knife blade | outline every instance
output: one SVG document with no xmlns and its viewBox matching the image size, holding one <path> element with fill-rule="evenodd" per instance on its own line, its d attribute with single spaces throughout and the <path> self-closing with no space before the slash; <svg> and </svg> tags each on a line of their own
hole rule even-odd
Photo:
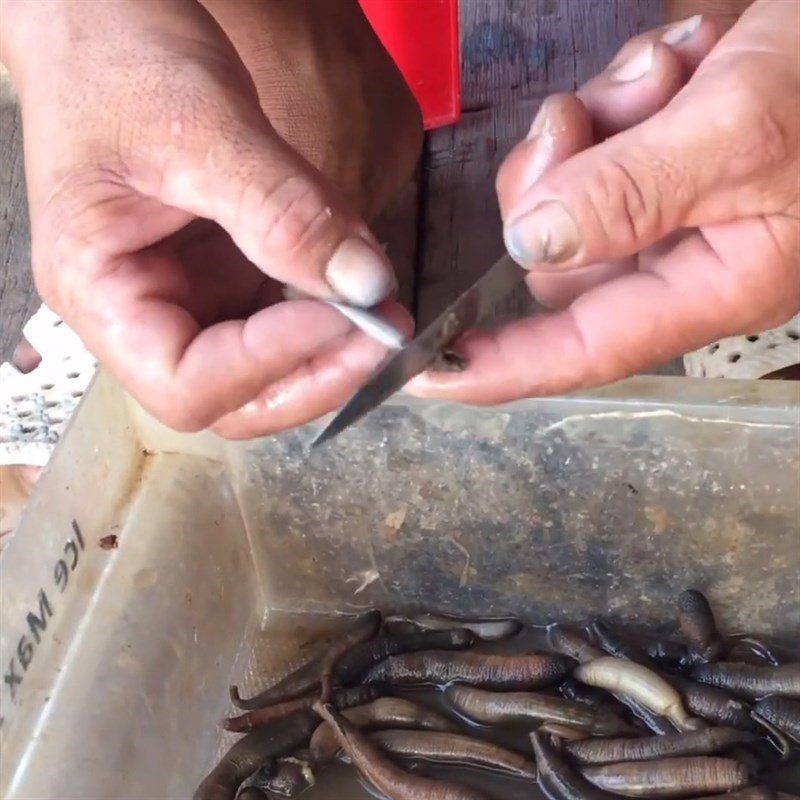
<svg viewBox="0 0 800 800">
<path fill-rule="evenodd" d="M 506 255 L 502 257 L 480 278 L 440 314 L 427 328 L 400 351 L 390 355 L 367 382 L 351 398 L 312 443 L 312 449 L 331 439 L 376 408 L 415 376 L 426 369 L 439 353 L 456 339 L 460 334 L 474 326 L 491 313 L 497 304 L 523 281 L 527 272 Z"/>
</svg>

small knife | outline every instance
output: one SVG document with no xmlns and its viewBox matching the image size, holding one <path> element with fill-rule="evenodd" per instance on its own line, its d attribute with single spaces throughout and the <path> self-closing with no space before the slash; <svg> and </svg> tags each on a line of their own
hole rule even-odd
<svg viewBox="0 0 800 800">
<path fill-rule="evenodd" d="M 420 334 L 398 352 L 391 355 L 367 382 L 343 407 L 312 444 L 313 448 L 334 437 L 377 407 L 433 362 L 439 353 L 454 341 L 460 334 L 473 327 L 490 314 L 499 302 L 522 282 L 527 273 L 508 256 L 503 256 L 475 283 L 461 295 Z"/>
</svg>

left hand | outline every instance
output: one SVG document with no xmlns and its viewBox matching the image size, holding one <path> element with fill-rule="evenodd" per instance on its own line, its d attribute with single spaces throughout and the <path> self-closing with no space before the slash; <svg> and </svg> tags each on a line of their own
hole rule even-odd
<svg viewBox="0 0 800 800">
<path fill-rule="evenodd" d="M 469 363 L 464 373 L 424 373 L 408 386 L 416 394 L 488 405 L 522 397 L 559 393 L 614 381 L 726 336 L 767 329 L 790 319 L 800 308 L 800 3 L 758 0 L 725 35 L 723 22 L 702 16 L 636 37 L 624 46 L 609 68 L 574 94 L 547 98 L 526 140 L 514 149 L 500 170 L 497 185 L 508 250 L 529 271 L 528 286 L 540 302 L 563 310 L 513 322 L 493 332 L 470 332 L 456 344 Z"/>
</svg>

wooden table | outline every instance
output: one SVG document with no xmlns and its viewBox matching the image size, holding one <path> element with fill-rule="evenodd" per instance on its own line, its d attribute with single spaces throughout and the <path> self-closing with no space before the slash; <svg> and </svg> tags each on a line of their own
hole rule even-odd
<svg viewBox="0 0 800 800">
<path fill-rule="evenodd" d="M 464 286 L 476 278 L 502 251 L 501 231 L 494 190 L 494 176 L 503 157 L 526 132 L 542 99 L 551 92 L 572 90 L 606 65 L 616 50 L 629 36 L 658 24 L 661 0 L 461 0 L 462 76 L 464 115 L 458 125 L 431 132 L 426 141 L 419 179 L 387 213 L 377 226 L 401 272 L 413 275 L 404 295 L 424 325 Z M 0 76 L 0 200 L 2 207 L 0 231 L 0 361 L 8 358 L 19 338 L 21 327 L 38 303 L 29 273 L 29 231 L 25 199 L 20 123 L 7 77 Z M 518 314 L 531 307 L 531 299 L 522 292 L 508 303 L 501 313 Z M 676 363 L 661 371 L 676 372 Z"/>
</svg>

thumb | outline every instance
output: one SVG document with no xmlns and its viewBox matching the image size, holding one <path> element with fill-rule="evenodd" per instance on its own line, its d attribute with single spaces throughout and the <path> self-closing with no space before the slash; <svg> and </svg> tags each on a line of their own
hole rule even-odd
<svg viewBox="0 0 800 800">
<path fill-rule="evenodd" d="M 679 229 L 724 222 L 743 217 L 780 211 L 781 195 L 790 196 L 792 183 L 785 178 L 791 150 L 786 133 L 794 126 L 775 123 L 779 112 L 773 91 L 750 84 L 735 73 L 732 81 L 717 74 L 693 81 L 660 112 L 636 126 L 578 154 L 552 169 L 510 208 L 505 210 L 504 231 L 507 250 L 521 265 L 539 270 L 571 268 L 632 255 Z M 776 208 L 764 206 L 767 193 Z M 775 194 L 778 184 L 786 190 Z"/>
<path fill-rule="evenodd" d="M 159 195 L 163 202 L 217 222 L 227 231 L 239 248 L 265 274 L 319 298 L 342 300 L 360 306 L 373 306 L 395 291 L 396 281 L 390 262 L 364 222 L 349 207 L 319 172 L 292 149 L 271 127 L 260 113 L 240 116 L 245 119 L 204 120 L 201 126 L 191 125 L 195 134 L 199 126 L 211 135 L 196 137 L 179 148 L 171 148 L 173 155 L 165 165 Z"/>
</svg>

